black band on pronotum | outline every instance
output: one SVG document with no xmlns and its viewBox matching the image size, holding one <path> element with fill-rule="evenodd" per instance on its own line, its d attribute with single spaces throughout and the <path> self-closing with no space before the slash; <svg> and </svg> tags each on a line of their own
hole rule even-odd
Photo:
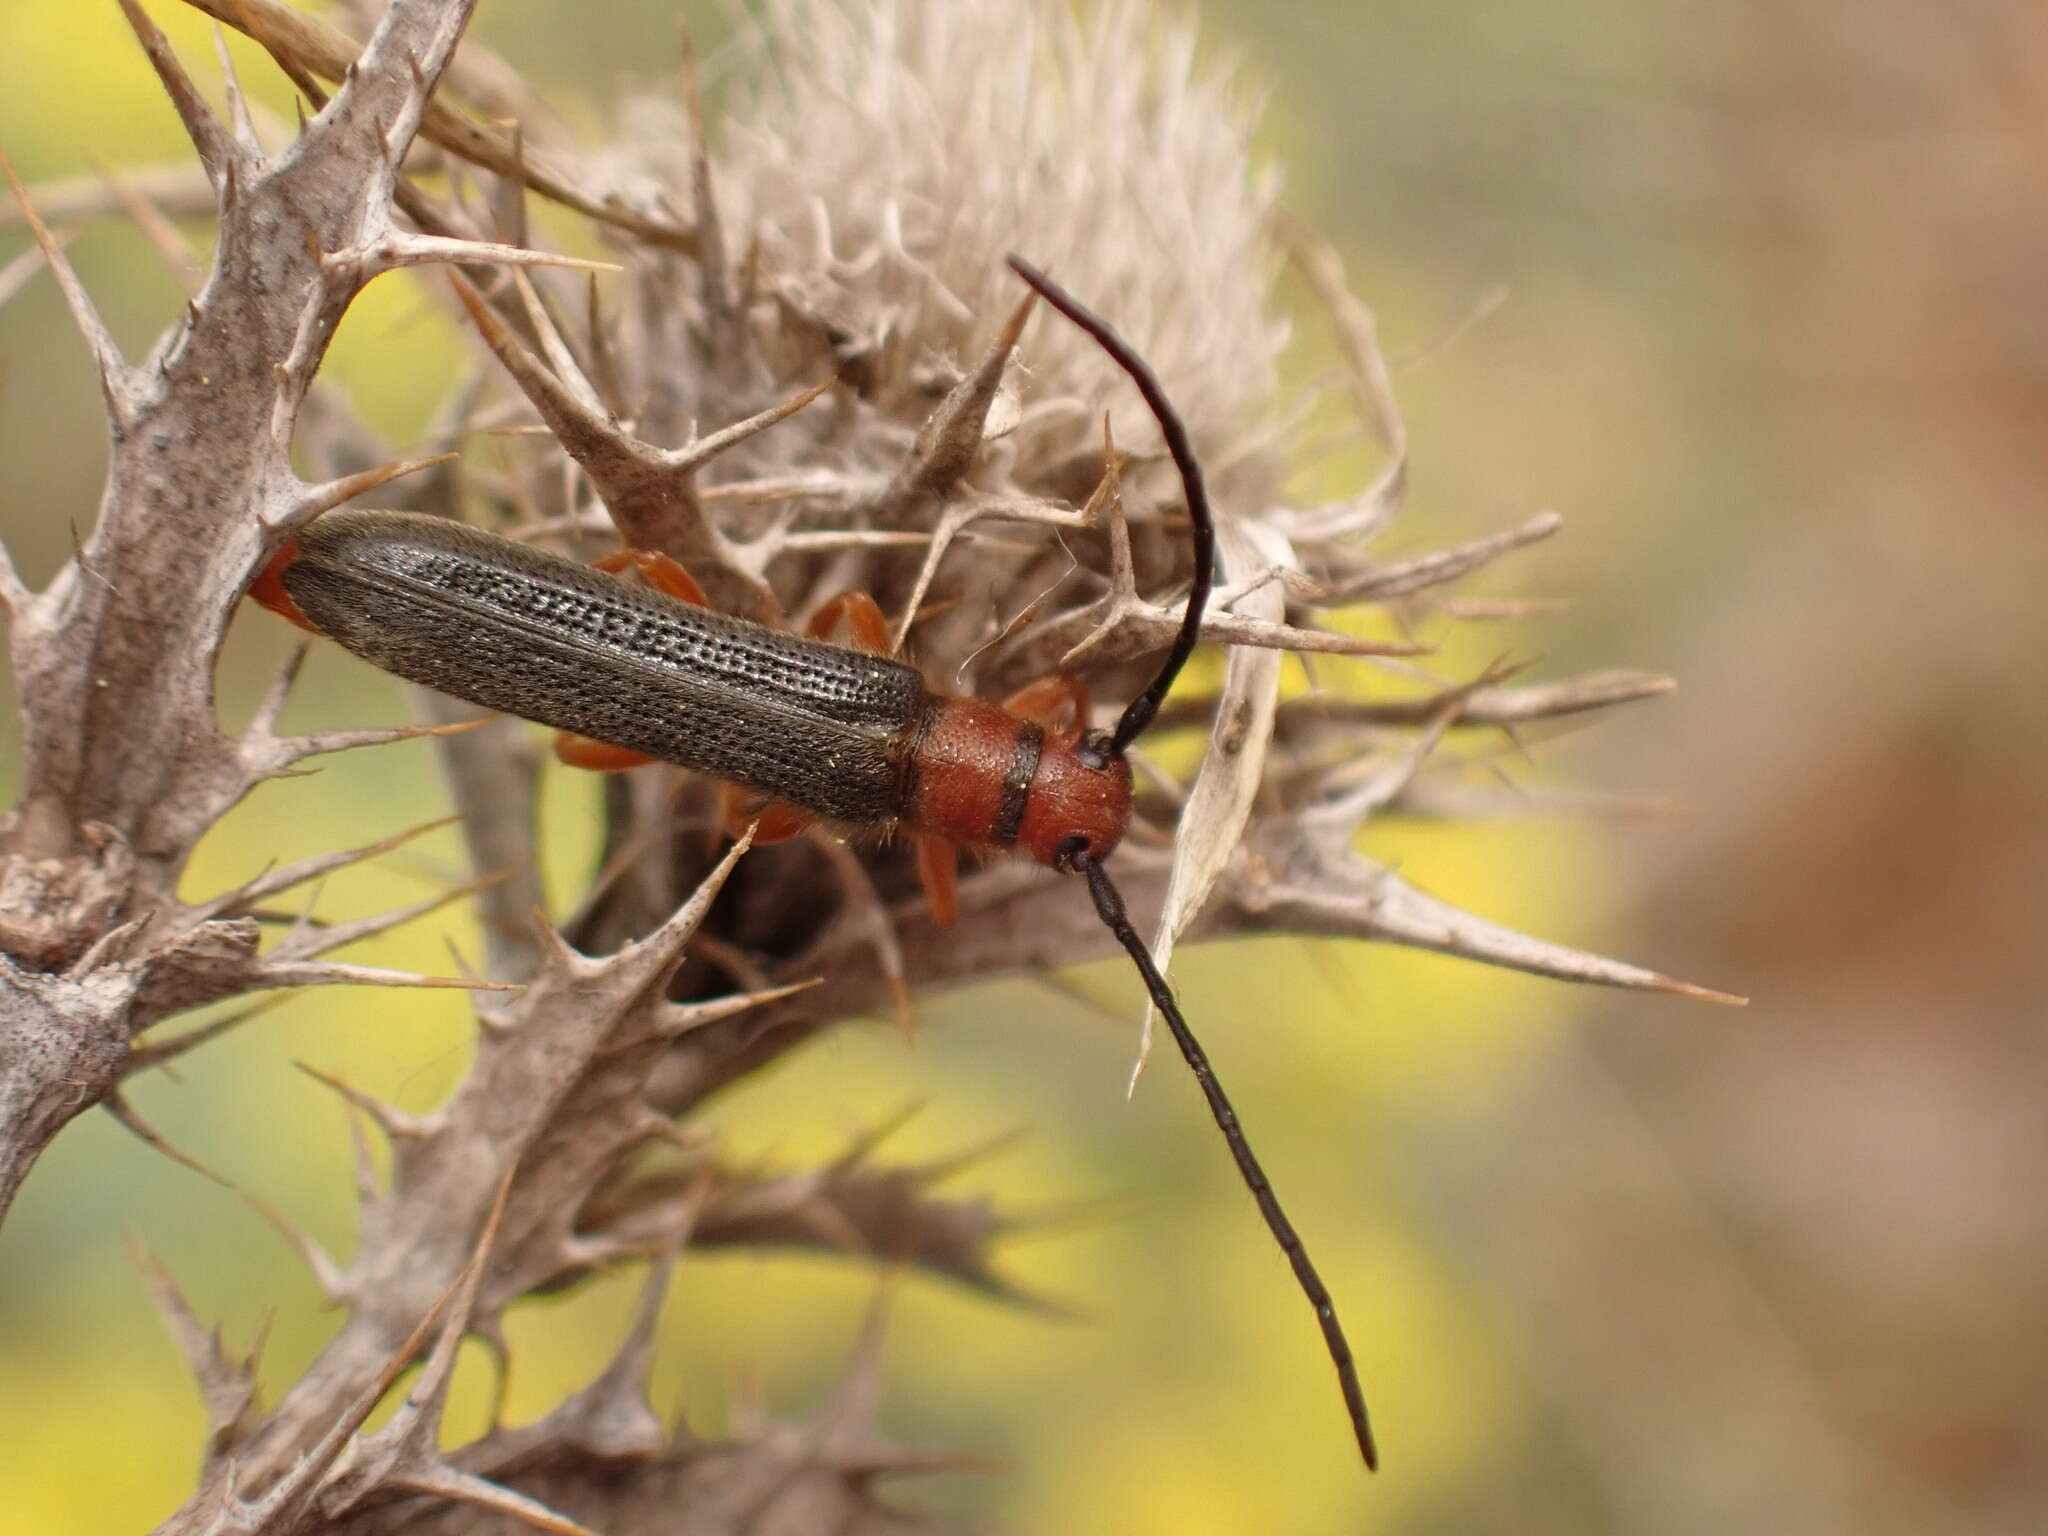
<svg viewBox="0 0 2048 1536">
<path fill-rule="evenodd" d="M 1021 722 L 1003 785 L 1003 793 L 993 825 L 991 841 L 1000 847 L 1014 844 L 1019 834 L 1029 799 L 1030 790 L 1042 757 L 1045 733 L 1039 725 L 1028 721 Z"/>
<path fill-rule="evenodd" d="M 937 715 L 940 701 L 928 693 L 918 714 L 909 745 L 902 755 L 901 778 L 899 782 L 899 804 L 903 806 L 915 805 L 917 797 L 924 745 Z"/>
</svg>

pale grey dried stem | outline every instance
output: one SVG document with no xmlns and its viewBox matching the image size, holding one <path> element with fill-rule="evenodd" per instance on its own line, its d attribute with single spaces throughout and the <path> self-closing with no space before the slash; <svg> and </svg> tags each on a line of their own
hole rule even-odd
<svg viewBox="0 0 2048 1536">
<path fill-rule="evenodd" d="M 1465 700 L 1455 723 L 1466 727 L 1511 725 L 1571 716 L 1670 693 L 1678 686 L 1670 676 L 1627 669 L 1606 669 L 1551 683 L 1470 688 L 1464 685 L 1402 699 L 1375 699 L 1323 692 L 1303 693 L 1280 702 L 1280 728 L 1306 734 L 1325 721 L 1346 727 L 1423 725 L 1452 697 Z M 1164 728 L 1202 723 L 1214 715 L 1214 697 L 1198 696 L 1174 698 L 1162 711 L 1159 720 Z"/>
<path fill-rule="evenodd" d="M 674 1228 L 675 1212 L 686 1203 L 696 1207 L 688 1241 L 696 1248 L 741 1247 L 811 1249 L 895 1264 L 910 1264 L 1012 1302 L 1033 1300 L 992 1263 L 995 1242 L 1020 1224 L 984 1199 L 943 1197 L 934 1188 L 960 1169 L 959 1158 L 933 1165 L 895 1165 L 878 1162 L 865 1140 L 826 1167 L 781 1173 L 714 1167 L 636 1175 L 596 1194 L 584 1212 L 583 1232 L 607 1239 L 622 1251 L 644 1254 Z"/>
<path fill-rule="evenodd" d="M 431 142 L 454 155 L 516 181 L 591 218 L 619 227 L 641 238 L 687 252 L 695 249 L 695 233 L 673 221 L 589 196 L 582 187 L 523 152 L 517 135 L 497 125 L 478 121 L 451 103 L 436 101 L 430 104 L 419 131 Z M 184 0 L 188 4 L 245 33 L 267 50 L 296 78 L 315 76 L 331 81 L 341 80 L 357 63 L 358 47 L 347 35 L 314 16 L 278 0 Z M 482 94 L 486 105 L 503 99 L 503 85 L 490 81 Z"/>
<path fill-rule="evenodd" d="M 1319 606 L 1351 606 L 1362 602 L 1391 600 L 1462 578 L 1508 553 L 1553 535 L 1562 525 L 1562 519 L 1553 512 L 1540 513 L 1516 527 L 1454 548 L 1379 567 L 1371 566 L 1341 580 L 1325 583 Z"/>
<path fill-rule="evenodd" d="M 121 173 L 123 184 L 131 194 L 145 199 L 168 218 L 195 218 L 211 216 L 218 210 L 218 196 L 204 165 L 184 161 L 158 166 L 125 168 Z M 123 198 L 103 174 L 86 174 L 39 182 L 31 188 L 33 206 L 47 223 L 60 229 L 95 217 L 123 214 Z M 21 204 L 0 202 L 0 229 L 27 227 Z"/>
<path fill-rule="evenodd" d="M 374 266 L 336 270 L 325 254 L 367 249 L 388 230 L 390 183 L 432 82 L 457 40 L 468 8 L 451 4 L 402 10 L 375 37 L 356 76 L 285 155 L 264 162 L 217 122 L 146 16 L 127 10 L 218 187 L 221 228 L 214 272 L 179 324 L 139 367 L 123 360 L 61 254 L 28 215 L 97 363 L 113 436 L 107 485 L 92 535 L 43 592 L 16 598 L 10 647 L 22 709 L 24 760 L 21 801 L 0 827 L 0 982 L 10 997 L 0 1026 L 0 1212 L 55 1126 L 111 1087 L 130 1035 L 168 998 L 183 1004 L 270 984 L 252 923 L 197 914 L 176 901 L 175 882 L 196 840 L 249 788 L 330 742 L 283 742 L 263 731 L 236 740 L 213 725 L 212 661 L 248 576 L 316 488 L 301 483 L 289 464 L 292 422 L 337 320 Z"/>
<path fill-rule="evenodd" d="M 478 992 L 477 1052 L 462 1086 L 433 1114 L 410 1117 L 323 1073 L 359 1133 L 360 1232 L 346 1263 L 267 1209 L 343 1316 L 328 1346 L 270 1407 L 154 1268 L 147 1278 L 199 1378 L 212 1424 L 197 1495 L 164 1528 L 178 1533 L 475 1530 L 484 1519 L 555 1530 L 932 1532 L 877 1502 L 874 1479 L 965 1464 L 876 1438 L 876 1328 L 819 1416 L 709 1445 L 663 1426 L 645 1400 L 654 1316 L 669 1267 L 704 1247 L 813 1248 L 914 1267 L 1014 1302 L 993 1252 L 1014 1218 L 936 1187 L 949 1168 L 886 1165 L 867 1139 L 826 1167 L 760 1170 L 727 1160 L 690 1118 L 710 1098 L 850 1014 L 888 1011 L 902 993 L 1100 956 L 1114 947 L 1076 883 L 1014 862 L 963 872 L 957 927 L 931 923 L 902 844 L 811 836 L 721 857 L 713 789 L 661 766 L 607 782 L 605 856 L 561 930 L 536 917 L 539 750 L 525 727 L 426 699 L 428 725 L 280 735 L 296 657 L 237 736 L 216 726 L 210 675 L 224 628 L 250 578 L 294 528 L 362 494 L 595 553 L 599 529 L 683 559 L 718 605 L 764 619 L 806 614 L 849 587 L 873 592 L 934 685 L 1000 695 L 1061 665 L 1086 682 L 1104 719 L 1152 673 L 1177 628 L 1191 573 L 1182 492 L 1118 377 L 1075 332 L 1032 315 L 999 260 L 1017 246 L 1113 317 L 1159 370 L 1214 471 L 1224 569 L 1204 635 L 1231 650 L 1219 694 L 1169 705 L 1163 727 L 1202 727 L 1210 750 L 1186 787 L 1152 774 L 1116 876 L 1132 908 L 1173 941 L 1274 928 L 1417 945 L 1576 981 L 1699 993 L 1654 972 L 1540 942 L 1457 910 L 1351 850 L 1362 822 L 1430 799 L 1432 753 L 1446 732 L 1562 717 L 1663 691 L 1667 680 L 1630 672 L 1510 686 L 1498 670 L 1462 682 L 1397 659 L 1431 646 L 1361 639 L 1326 610 L 1370 601 L 1411 625 L 1456 621 L 1440 590 L 1556 530 L 1552 514 L 1459 547 L 1392 562 L 1366 552 L 1402 504 L 1407 438 L 1367 312 L 1326 247 L 1283 219 L 1249 159 L 1247 115 L 1144 4 L 771 0 L 741 29 L 736 106 L 709 124 L 665 101 L 629 105 L 618 142 L 588 157 L 431 97 L 469 14 L 467 0 L 406 0 L 383 11 L 366 45 L 278 0 L 188 0 L 260 42 L 319 111 L 281 152 L 267 156 L 232 81 L 223 124 L 134 0 L 122 4 L 198 151 L 219 230 L 213 263 L 184 317 L 140 366 L 123 360 L 49 231 L 0 285 L 49 266 L 97 363 L 114 443 L 93 533 L 45 591 L 29 592 L 0 559 L 26 747 L 22 800 L 0 829 L 0 1211 L 54 1132 L 133 1072 L 190 1053 L 255 1009 L 136 1049 L 138 1030 L 200 1005 L 293 985 L 453 985 Z M 474 878 L 404 908 L 342 924 L 277 920 L 276 897 L 403 840 L 317 855 L 190 904 L 175 894 L 190 849 L 243 795 L 308 756 L 433 734 L 474 864 Z M 545 1419 L 443 1454 L 439 1419 L 462 1336 L 504 1352 L 506 1308 L 624 1262 L 649 1266 L 641 1312 L 611 1363 Z M 460 269 L 430 292 L 469 315 L 480 366 L 411 457 L 385 448 L 315 376 L 335 326 L 364 283 L 424 263 Z M 1275 228 L 1331 318 L 1358 418 L 1385 461 L 1363 493 L 1313 508 L 1286 505 L 1288 431 L 1316 402 L 1273 398 L 1284 329 L 1268 303 Z M 441 979 L 332 960 L 331 951 L 467 896 L 486 917 L 482 973 Z M 525 243 L 527 191 L 582 213 L 621 270 L 599 282 Z M 114 191 L 175 268 L 187 256 L 156 219 L 193 188 L 129 175 Z M 416 131 L 491 180 L 430 196 L 407 175 Z M 502 60 L 478 58 L 463 79 L 476 100 L 530 115 L 537 103 Z M 359 1429 L 402 1370 L 425 1359 L 412 1400 L 383 1431 Z M 482 471 L 428 453 L 513 424 Z M 1313 657 L 1330 693 L 1283 699 L 1287 653 Z"/>
</svg>

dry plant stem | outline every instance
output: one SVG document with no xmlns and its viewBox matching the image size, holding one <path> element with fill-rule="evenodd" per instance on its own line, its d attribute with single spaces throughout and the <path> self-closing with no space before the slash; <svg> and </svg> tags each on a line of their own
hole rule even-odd
<svg viewBox="0 0 2048 1536">
<path fill-rule="evenodd" d="M 617 226 L 643 238 L 689 254 L 697 246 L 694 232 L 676 223 L 592 198 L 558 173 L 534 162 L 522 149 L 516 135 L 500 127 L 475 121 L 451 104 L 431 102 L 419 132 L 432 143 L 479 166 L 514 179 L 588 217 Z M 339 80 L 356 64 L 359 50 L 348 36 L 305 11 L 276 0 L 186 0 L 187 4 L 248 35 L 272 54 L 289 73 Z"/>
<path fill-rule="evenodd" d="M 14 595 L 11 646 L 25 739 L 22 800 L 0 828 L 0 990 L 0 1214 L 48 1137 L 71 1115 L 99 1100 L 118 1074 L 140 1000 L 154 989 L 193 999 L 266 985 L 249 920 L 195 918 L 176 903 L 175 882 L 194 843 L 239 797 L 317 746 L 275 736 L 261 720 L 240 738 L 223 736 L 214 722 L 211 670 L 223 634 L 249 576 L 278 536 L 319 499 L 289 465 L 293 421 L 337 322 L 379 264 L 370 254 L 389 238 L 389 188 L 431 88 L 468 19 L 466 2 L 398 6 L 374 37 L 353 77 L 287 151 L 267 161 L 216 119 L 137 6 L 123 7 L 174 99 L 217 192 L 220 226 L 214 271 L 179 323 L 140 365 L 123 359 L 60 255 L 30 216 L 98 367 L 112 437 L 108 478 L 92 534 L 42 593 Z"/>
<path fill-rule="evenodd" d="M 144 199 L 166 218 L 183 219 L 210 216 L 217 210 L 217 196 L 204 167 L 185 160 L 172 164 L 123 170 L 122 178 L 129 195 Z M 103 174 L 90 173 L 37 183 L 31 189 L 33 205 L 46 222 L 60 229 L 86 219 L 123 212 L 123 200 Z M 0 229 L 24 227 L 26 222 L 20 203 L 0 203 Z"/>
</svg>

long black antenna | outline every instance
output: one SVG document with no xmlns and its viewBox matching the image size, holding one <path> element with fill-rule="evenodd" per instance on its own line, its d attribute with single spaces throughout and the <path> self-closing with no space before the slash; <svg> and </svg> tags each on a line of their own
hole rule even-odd
<svg viewBox="0 0 2048 1536">
<path fill-rule="evenodd" d="M 1076 836 L 1059 846 L 1060 866 L 1085 874 L 1098 915 L 1130 956 L 1202 1092 L 1247 1188 L 1313 1308 L 1337 1376 L 1362 1457 L 1368 1469 L 1378 1470 L 1377 1450 L 1354 1358 L 1331 1297 L 1249 1143 L 1234 1108 L 1146 946 L 1128 919 L 1120 894 L 1084 837 Z M 1164 665 L 1152 683 L 1127 706 L 1108 745 L 1109 756 L 1118 757 L 1150 723 L 1198 641 L 1203 611 L 1213 586 L 1215 532 L 1201 472 L 1185 428 L 1154 373 L 1109 324 L 1021 258 L 1011 254 L 1007 263 L 1028 285 L 1102 346 L 1133 380 L 1154 415 L 1181 476 L 1193 530 L 1194 576 L 1182 626 Z"/>
<path fill-rule="evenodd" d="M 1378 1470 L 1377 1450 L 1354 1358 L 1329 1293 L 1248 1142 L 1232 1104 L 1142 940 L 1128 920 L 1120 895 L 1101 864 L 1087 851 L 1084 838 L 1068 862 L 1085 875 L 1098 913 L 1131 957 L 1203 1093 L 1248 1189 L 1314 1310 L 1338 1378 L 1361 1454 L 1368 1468 Z"/>
<path fill-rule="evenodd" d="M 1006 259 L 1012 270 L 1074 324 L 1091 336 L 1130 375 L 1156 420 L 1182 480 L 1192 527 L 1194 571 L 1181 628 L 1154 682 L 1130 701 L 1111 736 L 1110 752 L 1119 756 L 1149 725 L 1197 643 L 1204 609 L 1214 584 L 1215 529 L 1201 471 L 1185 427 L 1152 370 L 1106 321 L 1099 317 L 1035 267 L 1013 254 Z"/>
</svg>

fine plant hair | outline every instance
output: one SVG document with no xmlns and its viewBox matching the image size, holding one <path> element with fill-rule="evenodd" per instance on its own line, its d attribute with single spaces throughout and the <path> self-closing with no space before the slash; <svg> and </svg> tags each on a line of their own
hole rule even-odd
<svg viewBox="0 0 2048 1536">
<path fill-rule="evenodd" d="M 202 1072 L 209 1041 L 256 1006 L 181 1030 L 179 1016 L 290 987 L 460 986 L 476 999 L 474 1060 L 439 1109 L 410 1116 L 337 1079 L 338 1108 L 383 1133 L 389 1166 L 361 1174 L 357 1250 L 346 1264 L 287 1228 L 341 1320 L 317 1358 L 270 1402 L 151 1259 L 143 1274 L 190 1359 L 211 1423 L 195 1490 L 164 1532 L 474 1530 L 481 1511 L 552 1531 L 942 1530 L 885 1504 L 877 1480 L 953 1462 L 873 1435 L 874 1341 L 812 1418 L 707 1443 L 663 1424 L 645 1393 L 656 1316 L 673 1266 L 718 1245 L 881 1255 L 1004 1298 L 1001 1218 L 869 1142 L 798 1176 L 727 1165 L 696 1119 L 710 1099 L 849 1016 L 890 1012 L 930 988 L 1133 949 L 1142 913 L 1162 973 L 1178 939 L 1273 931 L 1400 942 L 1568 980 L 1714 996 L 1650 971 L 1527 937 L 1451 906 L 1354 849 L 1359 826 L 1388 809 L 1487 808 L 1443 745 L 1665 692 L 1667 679 L 1617 671 L 1544 682 L 1443 674 L 1421 644 L 1365 639 L 1326 615 L 1377 604 L 1414 634 L 1459 621 L 1455 583 L 1557 530 L 1554 514 L 1420 555 L 1379 552 L 1406 490 L 1405 433 L 1363 308 L 1325 244 L 1285 218 L 1248 156 L 1248 113 L 1190 36 L 1134 0 L 1080 8 L 1028 0 L 768 0 L 725 58 L 727 108 L 632 102 L 608 146 L 572 143 L 506 63 L 461 40 L 474 0 L 408 0 L 366 16 L 360 40 L 278 0 L 185 0 L 257 41 L 304 98 L 297 129 L 259 126 L 232 75 L 203 91 L 137 0 L 117 0 L 195 146 L 200 171 L 133 178 L 123 195 L 203 202 L 219 223 L 211 266 L 146 358 L 126 358 L 10 167 L 24 222 L 95 363 L 111 441 L 104 496 L 74 555 L 40 591 L 0 560 L 24 755 L 20 797 L 0 826 L 0 1214 L 67 1122 L 101 1105 L 168 1153 L 124 1095 L 128 1078 L 181 1057 Z M 1001 257 L 1019 247 L 1116 322 L 1170 390 L 1212 480 L 1218 584 L 1198 632 L 1225 661 L 1206 692 L 1182 684 L 1154 724 L 1212 744 L 1187 785 L 1150 772 L 1112 886 L 999 862 L 965 875 L 955 928 L 925 919 L 905 848 L 811 836 L 769 849 L 707 846 L 715 788 L 658 768 L 606 781 L 605 854 L 571 911 L 537 921 L 536 742 L 523 726 L 419 694 L 420 725 L 294 734 L 279 727 L 302 651 L 278 625 L 279 677 L 243 728 L 225 733 L 214 711 L 214 662 L 248 583 L 297 528 L 349 502 L 436 512 L 587 558 L 624 542 L 678 558 L 727 611 L 776 622 L 861 587 L 939 686 L 992 697 L 1063 668 L 1113 711 L 1138 696 L 1175 647 L 1193 562 L 1185 502 L 1156 430 L 1085 335 L 1030 320 Z M 409 830 L 272 869 L 222 892 L 179 894 L 191 851 L 239 800 L 304 760 L 433 735 L 476 875 L 431 900 L 351 923 L 267 928 L 275 898 L 399 846 Z M 441 1418 L 462 1340 L 502 1349 L 509 1307 L 628 1263 L 647 1273 L 637 1320 L 609 1364 L 537 1422 L 444 1447 Z M 365 284 L 408 267 L 472 330 L 476 369 L 425 441 L 388 450 L 318 374 L 330 337 Z M 1285 260 L 1327 315 L 1345 393 L 1383 464 L 1368 486 L 1325 504 L 1289 500 L 1291 423 L 1316 402 L 1278 398 L 1272 272 Z M 486 940 L 474 976 L 436 977 L 337 961 L 332 952 L 458 898 L 476 903 Z M 574 214 L 605 261 L 547 250 L 526 217 L 535 200 Z M 1290 652 L 1348 685 L 1307 708 L 1280 696 Z M 414 1366 L 397 1413 L 372 1433 L 363 1424 Z"/>
</svg>

